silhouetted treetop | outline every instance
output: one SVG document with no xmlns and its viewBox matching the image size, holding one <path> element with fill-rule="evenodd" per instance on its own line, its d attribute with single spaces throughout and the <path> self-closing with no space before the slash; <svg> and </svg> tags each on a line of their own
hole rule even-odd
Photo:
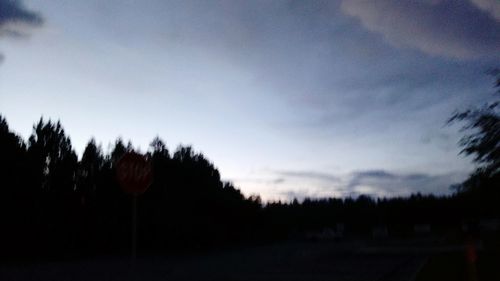
<svg viewBox="0 0 500 281">
<path fill-rule="evenodd" d="M 152 151 L 153 155 L 163 157 L 167 159 L 170 158 L 169 152 L 164 142 L 158 136 L 153 139 L 154 140 L 150 143 L 150 147 Z"/>
<path fill-rule="evenodd" d="M 125 146 L 122 139 L 120 138 L 118 138 L 115 142 L 114 147 L 113 147 L 110 155 L 112 163 L 116 163 L 128 150 Z"/>
<path fill-rule="evenodd" d="M 481 174 L 485 176 L 490 177 L 497 175 L 500 171 L 500 111 L 499 109 L 500 99 L 497 100 L 481 107 L 468 110 L 456 113 L 450 118 L 449 122 L 462 121 L 466 123 L 461 130 L 468 132 L 458 143 L 463 147 L 462 153 L 473 156 L 473 160 L 479 165 L 476 175 Z M 500 94 L 500 70 L 496 69 L 490 73 L 495 79 L 495 84 L 496 94 Z"/>
<path fill-rule="evenodd" d="M 64 190 L 68 191 L 74 189 L 75 174 L 77 163 L 77 154 L 73 151 L 69 137 L 67 137 L 59 121 L 54 124 L 50 119 L 46 122 L 41 118 L 39 122 L 33 127 L 33 132 L 29 139 L 28 146 L 28 154 L 32 163 L 36 177 L 39 181 L 40 187 L 46 190 L 53 191 L 57 190 L 60 191 Z"/>
</svg>

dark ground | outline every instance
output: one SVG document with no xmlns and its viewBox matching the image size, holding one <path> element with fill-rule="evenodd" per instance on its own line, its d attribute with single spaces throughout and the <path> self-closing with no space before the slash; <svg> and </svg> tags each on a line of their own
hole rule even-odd
<svg viewBox="0 0 500 281">
<path fill-rule="evenodd" d="M 243 249 L 238 249 L 191 255 L 185 255 L 148 257 L 140 256 L 133 267 L 128 258 L 113 257 L 76 261 L 35 263 L 19 265 L 4 265 L 0 267 L 0 280 L 170 280 L 320 280 L 413 280 L 417 273 L 421 269 L 430 253 L 437 251 L 446 251 L 450 249 L 438 249 L 430 239 L 374 242 L 372 241 L 354 240 L 338 242 L 331 241 L 313 242 L 289 242 Z"/>
</svg>

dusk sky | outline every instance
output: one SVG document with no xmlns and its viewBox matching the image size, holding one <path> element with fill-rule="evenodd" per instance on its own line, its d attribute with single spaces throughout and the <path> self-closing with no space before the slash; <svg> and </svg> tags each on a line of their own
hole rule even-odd
<svg viewBox="0 0 500 281">
<path fill-rule="evenodd" d="M 459 126 L 447 126 L 446 121 L 457 110 L 484 103 L 493 97 L 492 79 L 485 72 L 500 65 L 500 0 L 429 0 L 411 1 L 389 0 L 275 1 L 145 1 L 89 0 L 85 1 L 41 0 L 22 1 L 0 0 L 0 111 L 12 129 L 26 139 L 31 135 L 33 123 L 43 117 L 61 121 L 79 156 L 90 138 L 94 137 L 106 152 L 118 136 L 130 141 L 144 153 L 154 136 L 160 136 L 172 152 L 180 144 L 191 145 L 214 163 L 225 180 L 231 181 L 247 195 L 260 194 L 264 200 L 368 194 L 375 196 L 401 196 L 415 192 L 445 194 L 450 192 L 449 186 L 463 181 L 473 169 L 471 159 L 458 155 Z"/>
</svg>

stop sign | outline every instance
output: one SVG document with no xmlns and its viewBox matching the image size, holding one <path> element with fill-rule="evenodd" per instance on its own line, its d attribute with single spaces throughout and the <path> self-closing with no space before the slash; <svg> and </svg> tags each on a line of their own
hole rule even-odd
<svg viewBox="0 0 500 281">
<path fill-rule="evenodd" d="M 136 195 L 145 192 L 152 182 L 152 168 L 150 162 L 143 155 L 132 152 L 127 152 L 117 161 L 116 166 L 116 173 L 118 182 L 122 188 L 124 192 L 131 193 Z"/>
</svg>

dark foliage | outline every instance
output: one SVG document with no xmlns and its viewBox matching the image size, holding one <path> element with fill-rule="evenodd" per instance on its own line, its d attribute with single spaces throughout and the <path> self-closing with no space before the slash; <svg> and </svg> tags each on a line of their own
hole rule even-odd
<svg viewBox="0 0 500 281">
<path fill-rule="evenodd" d="M 450 118 L 449 122 L 465 122 L 462 130 L 468 133 L 461 139 L 459 144 L 463 148 L 462 153 L 473 156 L 473 160 L 479 165 L 475 173 L 460 187 L 466 190 L 481 186 L 483 181 L 490 181 L 498 179 L 500 171 L 500 113 L 499 109 L 500 101 L 498 98 L 496 100 L 478 108 L 471 109 L 456 113 Z M 500 94 L 500 69 L 496 69 L 489 72 L 495 79 L 494 87 L 496 95 Z"/>
<path fill-rule="evenodd" d="M 230 183 L 222 181 L 218 170 L 205 156 L 188 146 L 180 146 L 171 154 L 162 139 L 155 137 L 146 156 L 152 163 L 154 179 L 149 189 L 137 199 L 139 253 L 154 252 L 160 253 L 214 248 L 243 243 L 258 243 L 294 237 L 303 237 L 305 233 L 334 228 L 341 222 L 349 233 L 358 234 L 369 233 L 371 227 L 383 224 L 392 226 L 402 234 L 410 231 L 413 223 L 428 223 L 438 225 L 455 225 L 465 218 L 476 217 L 500 213 L 495 200 L 484 201 L 484 195 L 443 197 L 415 195 L 408 198 L 378 199 L 362 196 L 358 198 L 306 200 L 302 202 L 273 202 L 263 205 L 259 197 L 246 197 Z M 131 144 L 126 145 L 119 138 L 109 153 L 105 154 L 95 140 L 90 139 L 79 161 L 60 123 L 41 119 L 33 128 L 33 132 L 27 143 L 10 130 L 5 119 L 0 116 L 0 175 L 2 180 L 0 198 L 0 218 L 2 225 L 0 236 L 1 258 L 8 260 L 15 258 L 51 258 L 76 257 L 84 255 L 127 254 L 130 248 L 132 197 L 122 192 L 116 180 L 115 162 L 125 153 L 134 149 Z"/>
</svg>

